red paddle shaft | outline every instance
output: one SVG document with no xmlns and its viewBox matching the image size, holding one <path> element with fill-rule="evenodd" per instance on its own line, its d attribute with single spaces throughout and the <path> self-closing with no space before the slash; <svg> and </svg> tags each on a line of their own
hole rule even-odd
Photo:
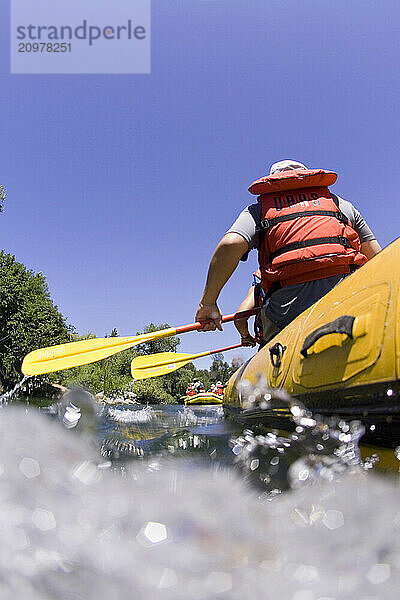
<svg viewBox="0 0 400 600">
<path fill-rule="evenodd" d="M 232 321 L 236 319 L 240 319 L 247 318 L 258 313 L 262 309 L 258 308 L 240 312 L 228 315 L 222 317 L 222 321 L 223 323 Z M 200 322 L 196 322 L 188 325 L 182 326 L 176 328 L 176 335 L 187 332 L 191 331 L 198 330 L 202 327 L 207 323 L 212 323 L 211 319 L 210 321 Z"/>
<path fill-rule="evenodd" d="M 211 351 L 208 353 L 211 354 L 220 353 L 228 351 L 232 349 L 238 348 L 243 346 L 243 344 L 241 343 L 239 343 L 237 344 L 222 348 Z"/>
</svg>

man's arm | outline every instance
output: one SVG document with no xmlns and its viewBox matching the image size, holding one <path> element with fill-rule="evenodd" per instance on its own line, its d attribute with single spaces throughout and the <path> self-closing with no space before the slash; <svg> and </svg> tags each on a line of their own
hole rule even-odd
<svg viewBox="0 0 400 600">
<path fill-rule="evenodd" d="M 352 203 L 338 196 L 337 196 L 339 203 L 339 208 L 347 217 L 351 225 L 357 233 L 361 242 L 361 252 L 366 256 L 368 260 L 372 258 L 381 251 L 381 248 L 369 226 L 358 210 L 354 206 Z"/>
<path fill-rule="evenodd" d="M 381 251 L 381 248 L 378 242 L 374 239 L 375 240 L 366 241 L 361 243 L 361 251 L 368 259 L 369 260 L 372 258 Z"/>
<path fill-rule="evenodd" d="M 206 331 L 218 329 L 222 330 L 221 319 L 222 314 L 216 303 L 220 292 L 235 270 L 241 258 L 249 249 L 248 242 L 239 234 L 233 232 L 229 232 L 222 238 L 213 254 L 209 267 L 206 284 L 203 293 L 195 318 L 196 321 L 205 321 L 210 320 L 213 322 L 203 326 L 202 331 Z"/>
<path fill-rule="evenodd" d="M 235 326 L 241 336 L 243 346 L 255 347 L 256 343 L 254 337 L 249 333 L 248 324 L 248 319 L 239 319 L 234 321 Z M 255 308 L 255 288 L 253 284 L 249 290 L 246 297 L 238 308 L 237 312 L 247 311 Z"/>
</svg>

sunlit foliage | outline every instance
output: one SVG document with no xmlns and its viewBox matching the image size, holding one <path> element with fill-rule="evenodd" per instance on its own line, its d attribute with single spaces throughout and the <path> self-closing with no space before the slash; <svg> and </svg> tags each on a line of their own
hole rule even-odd
<svg viewBox="0 0 400 600">
<path fill-rule="evenodd" d="M 72 330 L 51 300 L 46 280 L 42 273 L 35 273 L 16 261 L 14 256 L 1 251 L 0 256 L 0 384 L 3 389 L 10 389 L 22 378 L 21 369 L 22 360 L 27 353 L 38 348 L 70 341 Z"/>
<path fill-rule="evenodd" d="M 3 212 L 4 208 L 4 204 L 6 199 L 6 190 L 3 185 L 0 184 L 0 213 Z"/>
</svg>

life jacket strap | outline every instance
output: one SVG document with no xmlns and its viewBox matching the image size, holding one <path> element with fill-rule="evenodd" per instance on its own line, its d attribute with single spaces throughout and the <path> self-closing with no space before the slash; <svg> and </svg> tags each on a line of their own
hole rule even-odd
<svg viewBox="0 0 400 600">
<path fill-rule="evenodd" d="M 350 224 L 347 218 L 341 211 L 339 211 L 311 210 L 313 211 L 306 211 L 293 213 L 285 215 L 278 216 L 271 219 L 265 219 L 261 221 L 261 230 L 264 232 L 277 224 L 289 221 L 298 218 L 314 216 L 322 216 L 333 217 L 337 219 L 346 225 Z"/>
<path fill-rule="evenodd" d="M 337 236 L 335 237 L 331 237 L 315 238 L 310 240 L 306 240 L 290 243 L 274 252 L 269 255 L 268 259 L 268 263 L 272 263 L 275 258 L 285 253 L 290 251 L 313 246 L 317 245 L 330 244 L 339 244 L 347 248 L 352 248 L 350 241 L 346 238 L 341 236 Z"/>
</svg>

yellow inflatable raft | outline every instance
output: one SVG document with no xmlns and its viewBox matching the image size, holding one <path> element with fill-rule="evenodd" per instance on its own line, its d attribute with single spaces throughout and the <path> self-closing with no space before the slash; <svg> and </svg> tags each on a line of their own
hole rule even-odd
<svg viewBox="0 0 400 600">
<path fill-rule="evenodd" d="M 234 374 L 229 381 L 224 393 L 224 407 L 227 414 L 233 416 L 252 417 L 255 421 L 260 415 L 246 413 L 244 400 L 237 388 L 237 384 L 245 379 L 255 383 L 262 374 L 272 388 L 283 388 L 299 399 L 315 413 L 355 418 L 376 415 L 388 421 L 400 421 L 399 379 L 400 375 L 400 242 L 399 238 L 298 317 Z"/>
<path fill-rule="evenodd" d="M 191 396 L 184 397 L 184 401 L 186 405 L 200 404 L 204 405 L 209 404 L 223 404 L 223 396 L 210 392 L 201 392 Z"/>
</svg>

